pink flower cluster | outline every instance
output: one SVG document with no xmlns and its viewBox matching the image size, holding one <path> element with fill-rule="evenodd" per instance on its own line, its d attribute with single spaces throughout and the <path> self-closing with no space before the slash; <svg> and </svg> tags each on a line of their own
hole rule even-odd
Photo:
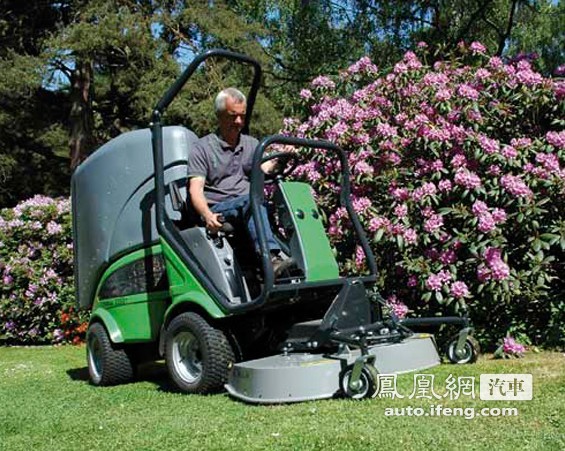
<svg viewBox="0 0 565 451">
<path fill-rule="evenodd" d="M 514 355 L 519 355 L 523 354 L 526 350 L 525 346 L 517 342 L 513 337 L 508 336 L 503 339 L 503 344 L 502 349 L 505 354 Z"/>
<path fill-rule="evenodd" d="M 452 274 L 447 271 L 441 269 L 437 274 L 431 273 L 426 280 L 425 284 L 428 289 L 432 291 L 440 291 L 445 283 L 449 282 L 452 278 Z"/>
<path fill-rule="evenodd" d="M 546 138 L 549 144 L 553 146 L 558 149 L 565 149 L 565 131 L 556 132 L 552 131 L 546 134 Z"/>
<path fill-rule="evenodd" d="M 493 247 L 487 247 L 483 255 L 486 263 L 479 266 L 477 270 L 477 274 L 479 281 L 484 282 L 490 280 L 500 281 L 508 278 L 510 274 L 510 267 L 501 259 L 501 250 Z"/>
<path fill-rule="evenodd" d="M 505 222 L 507 217 L 506 213 L 503 209 L 495 208 L 491 211 L 485 203 L 481 201 L 475 201 L 472 207 L 472 212 L 479 220 L 477 227 L 480 232 L 487 233 L 493 231 L 498 224 Z"/>
<path fill-rule="evenodd" d="M 501 177 L 500 182 L 501 186 L 508 192 L 514 196 L 519 197 L 532 197 L 533 193 L 523 180 L 518 176 L 514 176 L 510 174 L 507 174 Z"/>
<path fill-rule="evenodd" d="M 394 295 L 390 295 L 392 296 L 387 297 L 386 302 L 389 307 L 396 316 L 396 317 L 400 319 L 405 318 L 409 310 L 407 306 Z"/>
<path fill-rule="evenodd" d="M 475 189 L 481 187 L 481 180 L 479 176 L 475 173 L 466 169 L 459 169 L 456 173 L 454 178 L 455 184 L 462 186 L 467 189 Z"/>
</svg>

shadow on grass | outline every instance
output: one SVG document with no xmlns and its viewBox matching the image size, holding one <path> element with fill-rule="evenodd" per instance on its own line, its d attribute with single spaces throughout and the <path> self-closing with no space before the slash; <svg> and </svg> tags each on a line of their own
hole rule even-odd
<svg viewBox="0 0 565 451">
<path fill-rule="evenodd" d="M 134 378 L 131 383 L 142 382 L 149 382 L 154 384 L 159 391 L 168 392 L 173 392 L 177 391 L 172 383 L 169 381 L 166 366 L 163 362 L 148 362 L 138 365 L 135 377 Z M 87 367 L 68 369 L 66 372 L 70 379 L 74 381 L 87 382 L 89 381 L 89 373 Z"/>
</svg>

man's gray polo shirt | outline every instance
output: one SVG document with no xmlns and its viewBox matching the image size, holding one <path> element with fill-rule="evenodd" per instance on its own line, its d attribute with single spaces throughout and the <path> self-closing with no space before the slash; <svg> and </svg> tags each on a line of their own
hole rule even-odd
<svg viewBox="0 0 565 451">
<path fill-rule="evenodd" d="M 234 198 L 249 193 L 249 178 L 252 165 L 253 154 L 258 142 L 255 138 L 241 134 L 238 145 L 234 148 L 221 139 L 217 134 L 212 133 L 196 141 L 189 153 L 188 164 L 188 178 L 199 176 L 204 177 L 206 181 L 204 190 L 205 196 L 209 204 L 214 204 Z"/>
</svg>

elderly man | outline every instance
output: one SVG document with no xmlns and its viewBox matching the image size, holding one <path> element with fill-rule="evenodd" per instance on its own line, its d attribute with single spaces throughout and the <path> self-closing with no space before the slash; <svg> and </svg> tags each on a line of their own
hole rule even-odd
<svg viewBox="0 0 565 451">
<path fill-rule="evenodd" d="M 220 92 L 215 99 L 215 109 L 218 120 L 218 130 L 202 138 L 195 144 L 188 162 L 189 196 L 195 210 L 203 219 L 208 230 L 215 233 L 222 227 L 221 219 L 238 224 L 245 220 L 249 207 L 250 174 L 253 154 L 258 142 L 255 138 L 241 133 L 245 124 L 246 108 L 246 96 L 235 88 L 227 88 Z M 291 259 L 283 260 L 279 258 L 280 248 L 269 227 L 267 231 L 267 239 L 276 276 L 292 263 Z M 257 234 L 252 216 L 248 215 L 247 230 L 259 253 Z M 268 173 L 274 168 L 274 161 L 270 161 L 262 165 L 262 170 Z M 262 207 L 262 214 L 267 218 L 266 208 Z"/>
</svg>

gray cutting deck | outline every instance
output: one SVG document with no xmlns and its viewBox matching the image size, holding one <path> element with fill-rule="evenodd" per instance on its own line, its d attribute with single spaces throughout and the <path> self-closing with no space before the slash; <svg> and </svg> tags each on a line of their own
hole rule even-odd
<svg viewBox="0 0 565 451">
<path fill-rule="evenodd" d="M 286 355 L 282 354 L 236 364 L 233 368 L 226 388 L 230 395 L 245 402 L 268 404 L 296 402 L 328 398 L 338 395 L 340 390 L 340 375 L 346 366 L 353 363 L 360 353 L 358 349 L 339 356 L 328 356 L 320 354 L 294 353 Z M 400 343 L 378 345 L 371 347 L 369 352 L 375 356 L 375 367 L 380 374 L 402 373 L 423 370 L 438 365 L 440 360 L 433 338 L 429 335 L 420 334 L 407 339 Z"/>
</svg>

